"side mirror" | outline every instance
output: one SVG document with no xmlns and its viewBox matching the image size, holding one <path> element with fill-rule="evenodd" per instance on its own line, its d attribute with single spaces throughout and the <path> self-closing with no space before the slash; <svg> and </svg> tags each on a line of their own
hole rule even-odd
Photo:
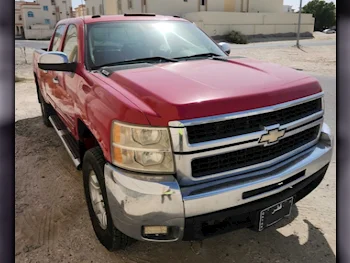
<svg viewBox="0 0 350 263">
<path fill-rule="evenodd" d="M 62 52 L 46 52 L 39 56 L 39 58 L 38 67 L 43 70 L 54 71 L 56 71 L 75 72 L 77 64 L 76 62 L 70 63 L 66 54 Z"/>
<path fill-rule="evenodd" d="M 223 51 L 227 54 L 230 54 L 231 48 L 229 44 L 225 42 L 221 42 L 218 44 L 219 46 L 222 50 Z"/>
</svg>

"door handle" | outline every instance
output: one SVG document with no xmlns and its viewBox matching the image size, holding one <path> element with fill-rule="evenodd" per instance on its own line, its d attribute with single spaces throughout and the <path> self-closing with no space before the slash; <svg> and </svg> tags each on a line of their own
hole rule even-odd
<svg viewBox="0 0 350 263">
<path fill-rule="evenodd" d="M 58 77 L 57 76 L 53 78 L 53 83 L 58 84 L 59 82 Z"/>
</svg>

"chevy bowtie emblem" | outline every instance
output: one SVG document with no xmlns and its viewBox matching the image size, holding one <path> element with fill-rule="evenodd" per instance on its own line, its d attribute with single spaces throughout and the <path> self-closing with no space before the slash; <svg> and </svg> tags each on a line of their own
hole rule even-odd
<svg viewBox="0 0 350 263">
<path fill-rule="evenodd" d="M 266 134 L 263 134 L 260 138 L 259 143 L 263 143 L 265 147 L 266 146 L 278 142 L 280 138 L 282 138 L 285 134 L 285 129 L 280 130 L 278 126 L 268 127 L 265 128 Z"/>
</svg>

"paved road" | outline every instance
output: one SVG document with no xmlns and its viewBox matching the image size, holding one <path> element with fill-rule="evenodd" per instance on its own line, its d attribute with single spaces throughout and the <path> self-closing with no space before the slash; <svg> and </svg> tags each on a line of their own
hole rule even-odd
<svg viewBox="0 0 350 263">
<path fill-rule="evenodd" d="M 275 41 L 277 42 L 261 43 L 251 43 L 246 45 L 232 44 L 231 45 L 231 49 L 252 48 L 275 47 L 286 47 L 295 45 L 297 43 L 294 41 Z M 49 41 L 45 41 L 25 40 L 17 40 L 16 39 L 15 44 L 16 47 L 20 47 L 24 46 L 36 49 L 39 49 L 47 47 L 49 43 Z M 300 42 L 302 46 L 319 46 L 332 45 L 336 45 L 336 40 L 301 40 Z"/>
</svg>

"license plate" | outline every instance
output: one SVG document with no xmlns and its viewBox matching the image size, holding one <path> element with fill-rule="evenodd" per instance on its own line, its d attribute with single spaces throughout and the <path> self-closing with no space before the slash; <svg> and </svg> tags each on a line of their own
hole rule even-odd
<svg viewBox="0 0 350 263">
<path fill-rule="evenodd" d="M 291 213 L 291 211 L 293 203 L 293 197 L 292 197 L 273 205 L 265 209 L 260 212 L 259 228 L 259 232 L 270 226 L 276 223 L 285 217 L 288 217 Z"/>
</svg>

